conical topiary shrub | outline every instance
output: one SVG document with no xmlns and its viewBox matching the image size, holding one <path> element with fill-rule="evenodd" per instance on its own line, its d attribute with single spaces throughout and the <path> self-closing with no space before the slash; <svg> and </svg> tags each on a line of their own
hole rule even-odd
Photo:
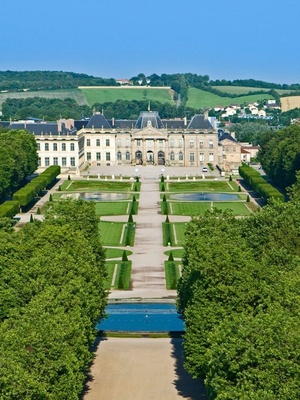
<svg viewBox="0 0 300 400">
<path fill-rule="evenodd" d="M 174 261 L 174 259 L 172 251 L 171 251 L 168 258 L 168 261 Z"/>
<path fill-rule="evenodd" d="M 122 261 L 128 261 L 128 259 L 126 251 L 124 249 L 122 256 Z"/>
</svg>

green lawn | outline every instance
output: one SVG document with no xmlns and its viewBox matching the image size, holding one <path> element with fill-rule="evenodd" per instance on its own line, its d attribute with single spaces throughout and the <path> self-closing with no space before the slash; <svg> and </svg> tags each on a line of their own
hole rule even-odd
<svg viewBox="0 0 300 400">
<path fill-rule="evenodd" d="M 178 222 L 174 223 L 171 223 L 172 239 L 172 246 L 183 246 L 185 241 L 184 235 L 186 228 L 186 223 Z"/>
<path fill-rule="evenodd" d="M 188 182 L 184 181 L 178 182 L 168 182 L 166 185 L 166 190 L 170 192 L 238 192 L 238 184 L 234 181 L 218 181 L 214 180 L 212 181 L 204 180 L 202 181 L 196 181 Z"/>
<path fill-rule="evenodd" d="M 121 258 L 124 250 L 117 248 L 105 248 L 105 253 L 106 259 L 110 259 Z M 126 250 L 126 255 L 129 256 L 132 254 L 132 251 Z"/>
<path fill-rule="evenodd" d="M 131 269 L 132 265 L 131 261 L 108 261 L 105 263 L 108 275 L 106 281 L 106 289 L 115 289 L 126 290 L 130 289 Z"/>
<path fill-rule="evenodd" d="M 98 225 L 102 245 L 105 246 L 123 246 L 126 234 L 125 236 L 125 223 L 120 222 L 116 222 L 100 221 Z"/>
<path fill-rule="evenodd" d="M 163 224 L 162 222 L 163 238 L 163 246 L 168 246 L 170 243 L 170 246 L 176 247 L 180 247 L 184 245 L 184 234 L 186 227 L 186 223 L 179 222 L 173 223 L 168 223 L 164 222 Z"/>
<path fill-rule="evenodd" d="M 130 101 L 135 100 L 141 101 L 142 100 L 154 101 L 158 101 L 162 103 L 172 103 L 172 99 L 168 88 L 155 88 L 151 89 L 147 88 L 98 88 L 92 89 L 86 88 L 81 90 L 89 105 L 92 106 L 96 103 L 112 102 L 116 102 L 118 100 L 126 100 Z"/>
<path fill-rule="evenodd" d="M 228 209 L 232 210 L 234 216 L 250 215 L 252 213 L 247 206 L 248 203 L 244 202 L 232 202 L 168 202 L 168 209 L 170 215 L 187 215 L 191 216 L 204 214 L 206 211 L 211 209 L 212 207 L 223 210 Z"/>
<path fill-rule="evenodd" d="M 63 182 L 61 186 L 61 191 L 106 191 L 129 192 L 134 190 L 135 182 L 111 181 L 85 180 L 78 180 L 70 181 L 68 180 Z"/>
<path fill-rule="evenodd" d="M 163 253 L 165 254 L 165 255 L 169 257 L 170 253 L 172 252 L 174 258 L 182 258 L 183 256 L 184 250 L 182 249 L 175 249 L 173 250 L 169 250 Z"/>
<path fill-rule="evenodd" d="M 168 202 L 168 211 L 170 215 L 186 215 L 191 216 L 200 214 L 204 214 L 206 211 L 211 209 L 211 202 L 204 202 L 200 201 L 202 202 Z"/>
<path fill-rule="evenodd" d="M 125 215 L 129 213 L 131 209 L 132 203 L 130 202 L 104 202 L 100 201 L 102 202 L 95 202 L 95 206 L 96 214 L 97 216 L 118 215 Z"/>
</svg>

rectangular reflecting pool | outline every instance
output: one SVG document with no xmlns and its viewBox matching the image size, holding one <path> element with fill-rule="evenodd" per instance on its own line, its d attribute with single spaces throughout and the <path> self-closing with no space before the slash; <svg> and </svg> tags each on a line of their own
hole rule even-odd
<svg viewBox="0 0 300 400">
<path fill-rule="evenodd" d="M 174 304 L 158 303 L 124 303 L 120 304 L 108 305 L 106 309 L 108 317 L 96 326 L 98 330 L 116 332 L 169 332 L 173 331 L 180 332 L 184 332 L 184 323 L 177 311 Z"/>
</svg>

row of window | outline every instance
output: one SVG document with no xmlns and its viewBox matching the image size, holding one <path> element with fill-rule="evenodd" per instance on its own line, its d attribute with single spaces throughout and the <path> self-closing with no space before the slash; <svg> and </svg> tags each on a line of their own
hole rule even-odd
<svg viewBox="0 0 300 400">
<path fill-rule="evenodd" d="M 108 147 L 110 146 L 110 139 L 105 139 L 105 146 Z M 91 145 L 91 139 L 86 139 L 86 146 L 90 147 Z M 99 147 L 100 147 L 101 143 L 100 145 L 100 139 L 96 139 L 96 146 Z"/>
<path fill-rule="evenodd" d="M 58 151 L 58 143 L 52 143 L 52 151 Z M 67 151 L 67 143 L 61 143 L 61 151 Z M 50 150 L 50 146 L 49 142 L 44 144 L 44 148 L 45 152 Z M 75 143 L 70 143 L 69 151 L 75 151 Z M 175 140 L 171 138 L 170 142 L 170 146 L 171 148 L 175 147 Z M 213 141 L 209 140 L 208 144 L 208 148 L 213 148 L 214 146 Z M 110 146 L 110 139 L 105 139 L 105 146 L 108 147 Z M 128 147 L 130 146 L 130 139 L 125 139 L 125 146 Z M 178 143 L 178 147 L 182 147 L 183 145 L 183 140 L 179 138 Z M 195 144 L 194 140 L 190 140 L 189 144 L 191 148 L 195 146 Z M 91 139 L 87 139 L 86 142 L 86 146 L 90 147 L 91 145 Z M 136 141 L 136 146 L 141 146 L 142 140 L 138 139 Z M 199 144 L 199 148 L 204 148 L 204 142 L 200 140 Z M 96 139 L 96 146 L 100 148 L 100 139 Z M 121 139 L 117 139 L 117 147 L 121 147 Z M 159 144 L 159 145 L 163 145 L 164 140 L 160 139 L 158 140 Z M 38 151 L 42 150 L 41 149 L 41 145 L 42 144 L 38 143 Z M 149 142 L 153 142 L 153 140 L 146 140 Z"/>
<path fill-rule="evenodd" d="M 124 159 L 124 156 L 121 151 L 117 151 L 117 160 L 120 161 Z M 190 162 L 195 162 L 195 154 L 196 153 L 193 152 L 189 153 L 189 158 Z M 201 162 L 205 162 L 205 153 L 199 153 L 199 161 Z M 105 156 L 105 160 L 110 162 L 111 158 L 111 153 L 106 151 Z M 86 155 L 86 160 L 88 161 L 92 161 L 92 156 L 91 152 L 87 152 Z M 209 153 L 208 161 L 210 162 L 214 162 L 214 153 Z M 178 155 L 178 159 L 179 161 L 183 161 L 184 157 L 183 152 L 179 152 Z M 176 157 L 175 158 L 175 153 L 172 151 L 170 154 L 170 161 L 175 161 Z M 130 153 L 128 150 L 125 154 L 125 159 L 126 161 L 130 161 Z M 101 161 L 101 154 L 100 152 L 96 152 L 96 161 Z M 136 158 L 142 158 L 142 153 L 138 154 L 137 155 L 138 151 L 136 154 Z"/>
<path fill-rule="evenodd" d="M 196 153 L 192 152 L 190 153 L 189 154 L 189 161 L 191 162 L 195 162 L 195 154 Z M 205 153 L 199 153 L 199 162 L 203 162 L 207 161 L 205 159 Z M 214 162 L 214 153 L 209 153 L 208 162 Z"/>
<path fill-rule="evenodd" d="M 72 166 L 70 167 L 75 167 L 76 165 L 75 157 L 70 157 L 69 160 L 69 165 L 68 162 L 68 158 L 66 157 L 62 157 L 61 160 L 61 164 L 59 164 L 59 162 L 58 157 L 52 157 L 50 161 L 50 157 L 45 157 L 44 160 L 44 166 L 49 167 L 47 166 L 54 165 L 60 165 L 63 167 Z M 40 166 L 42 166 L 42 161 L 40 157 L 38 160 L 39 167 Z M 51 165 L 50 163 L 51 160 Z"/>
<path fill-rule="evenodd" d="M 52 143 L 52 151 L 58 151 L 58 143 Z M 62 143 L 61 144 L 61 151 L 67 151 L 67 143 Z M 44 143 L 44 151 L 49 151 L 50 149 L 50 144 L 48 143 Z M 70 151 L 75 151 L 75 143 L 68 143 L 70 145 L 69 148 Z M 38 151 L 41 151 L 41 144 L 39 143 L 37 143 L 38 149 Z"/>
</svg>

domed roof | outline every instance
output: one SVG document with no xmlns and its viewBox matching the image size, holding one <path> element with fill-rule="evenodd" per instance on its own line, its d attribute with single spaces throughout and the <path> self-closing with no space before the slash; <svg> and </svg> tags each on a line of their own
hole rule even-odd
<svg viewBox="0 0 300 400">
<path fill-rule="evenodd" d="M 141 112 L 139 117 L 135 125 L 136 130 L 137 129 L 142 129 L 148 127 L 153 127 L 157 129 L 161 129 L 165 127 L 164 126 L 159 116 L 158 112 L 154 111 L 143 111 L 145 112 Z"/>
</svg>

